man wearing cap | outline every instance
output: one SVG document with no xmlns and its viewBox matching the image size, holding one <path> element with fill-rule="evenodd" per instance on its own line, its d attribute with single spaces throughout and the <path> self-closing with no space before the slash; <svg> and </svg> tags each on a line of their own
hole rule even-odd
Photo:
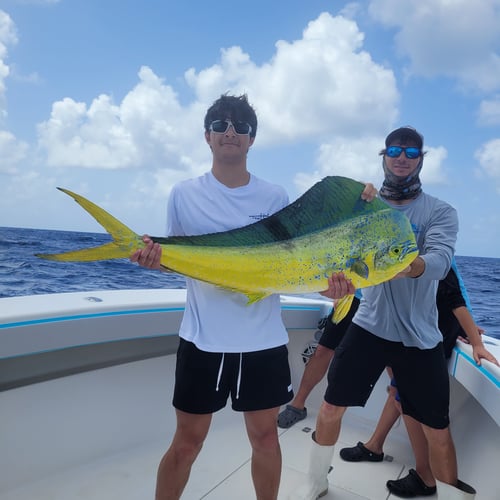
<svg viewBox="0 0 500 500">
<path fill-rule="evenodd" d="M 313 435 L 308 476 L 306 482 L 292 497 L 303 500 L 314 500 L 326 494 L 328 489 L 328 473 L 340 431 L 342 418 L 349 406 L 364 406 L 385 366 L 391 366 L 397 383 L 403 414 L 421 423 L 428 443 L 431 467 L 436 480 L 439 498 L 456 499 L 474 498 L 475 490 L 458 479 L 456 454 L 449 428 L 449 378 L 437 318 L 436 295 L 439 280 L 445 277 L 451 265 L 458 229 L 457 211 L 448 204 L 423 192 L 419 176 L 425 154 L 423 150 L 423 136 L 412 127 L 406 126 L 392 131 L 385 140 L 385 148 L 380 152 L 385 177 L 380 193 L 381 198 L 394 209 L 403 211 L 411 221 L 420 254 L 406 270 L 390 281 L 363 290 L 363 297 L 351 324 L 336 351 L 328 373 L 328 384 Z M 353 286 L 341 273 L 330 278 L 328 295 L 335 299 L 353 291 Z"/>
</svg>

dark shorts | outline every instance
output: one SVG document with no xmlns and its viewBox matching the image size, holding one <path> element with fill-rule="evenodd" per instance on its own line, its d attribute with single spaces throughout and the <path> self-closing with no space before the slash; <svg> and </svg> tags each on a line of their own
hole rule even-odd
<svg viewBox="0 0 500 500">
<path fill-rule="evenodd" d="M 293 397 L 287 347 L 285 345 L 270 349 L 246 353 L 213 353 L 200 350 L 192 343 L 181 338 L 177 353 L 176 374 L 173 401 L 174 408 L 193 414 L 204 414 L 213 413 L 225 407 L 229 396 L 231 396 L 232 408 L 237 411 L 253 411 L 278 407 L 290 401 Z"/>
<path fill-rule="evenodd" d="M 320 339 L 317 343 L 334 351 L 341 341 L 345 334 L 359 305 L 360 301 L 357 297 L 354 297 L 353 302 L 349 311 L 345 318 L 344 318 L 337 324 L 333 323 L 332 320 L 333 311 L 328 315 L 324 329 Z"/>
<path fill-rule="evenodd" d="M 391 366 L 396 380 L 403 413 L 432 428 L 441 429 L 449 426 L 449 382 L 447 364 L 441 342 L 433 349 L 424 350 L 412 347 L 405 347 L 401 343 L 388 341 L 371 334 L 353 323 L 336 350 L 328 374 L 328 385 L 325 395 L 325 401 L 336 406 L 364 406 L 376 383 L 386 366 Z"/>
</svg>

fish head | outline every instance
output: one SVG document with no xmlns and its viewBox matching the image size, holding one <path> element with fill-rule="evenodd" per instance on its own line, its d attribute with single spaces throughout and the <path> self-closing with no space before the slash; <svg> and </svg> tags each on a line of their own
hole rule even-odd
<svg viewBox="0 0 500 500">
<path fill-rule="evenodd" d="M 356 287 L 361 288 L 376 285 L 391 279 L 410 265 L 419 253 L 414 233 L 409 220 L 404 213 L 391 208 L 387 208 L 358 219 L 354 233 L 357 244 L 352 257 L 348 262 L 346 266 L 349 275 Z"/>
<path fill-rule="evenodd" d="M 398 242 L 380 246 L 374 256 L 374 266 L 377 277 L 383 281 L 390 279 L 409 266 L 418 255 L 418 248 L 414 238 L 403 242 Z"/>
<path fill-rule="evenodd" d="M 379 282 L 387 281 L 403 270 L 408 267 L 419 254 L 415 236 L 409 220 L 404 213 L 392 209 L 384 215 L 384 237 L 379 240 L 373 255 L 374 278 Z"/>
</svg>

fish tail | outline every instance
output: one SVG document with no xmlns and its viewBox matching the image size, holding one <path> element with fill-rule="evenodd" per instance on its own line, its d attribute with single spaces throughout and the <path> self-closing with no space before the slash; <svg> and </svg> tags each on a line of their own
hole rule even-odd
<svg viewBox="0 0 500 500">
<path fill-rule="evenodd" d="M 141 237 L 100 207 L 81 196 L 68 190 L 61 188 L 57 188 L 70 196 L 102 225 L 111 236 L 113 240 L 100 246 L 55 254 L 35 254 L 37 257 L 49 260 L 60 261 L 77 261 L 82 262 L 113 259 L 124 258 L 128 258 L 136 250 L 144 246 Z"/>
</svg>

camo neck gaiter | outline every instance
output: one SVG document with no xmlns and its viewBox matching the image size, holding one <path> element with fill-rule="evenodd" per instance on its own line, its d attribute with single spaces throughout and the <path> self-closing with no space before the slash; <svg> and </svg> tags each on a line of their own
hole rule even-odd
<svg viewBox="0 0 500 500">
<path fill-rule="evenodd" d="M 414 199 L 422 192 L 421 183 L 419 178 L 419 174 L 423 164 L 423 156 L 422 156 L 418 165 L 414 172 L 409 177 L 403 177 L 397 176 L 388 170 L 385 160 L 385 156 L 383 156 L 383 167 L 385 178 L 379 193 L 381 197 L 391 200 L 403 200 Z"/>
</svg>

